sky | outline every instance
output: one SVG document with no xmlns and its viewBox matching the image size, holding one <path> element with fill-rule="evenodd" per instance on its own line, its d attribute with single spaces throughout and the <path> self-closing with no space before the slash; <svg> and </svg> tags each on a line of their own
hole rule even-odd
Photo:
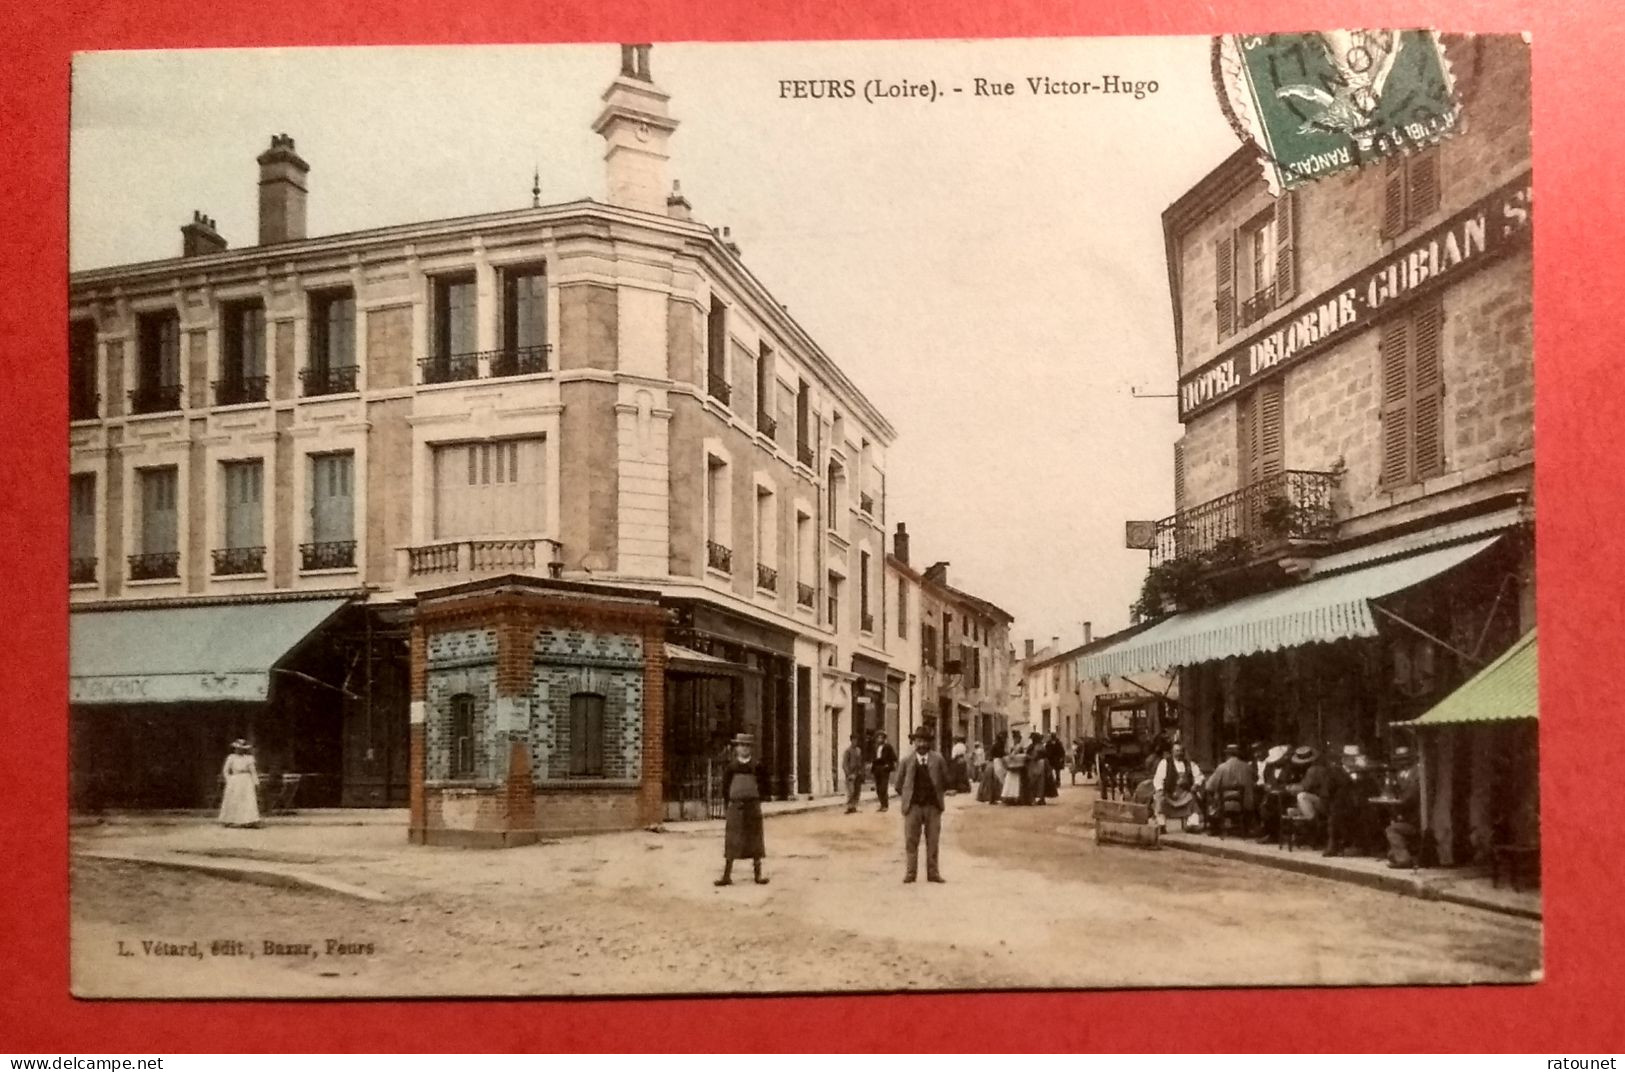
<svg viewBox="0 0 1625 1072">
<path fill-rule="evenodd" d="M 1176 374 L 1161 211 L 1236 148 L 1210 80 L 1206 37 L 656 45 L 651 70 L 678 121 L 669 168 L 704 224 L 730 227 L 747 265 L 891 422 L 899 436 L 887 455 L 888 522 L 908 524 L 915 565 L 948 560 L 950 582 L 1014 614 L 1012 641 L 1078 643 L 1086 619 L 1098 636 L 1126 625 L 1147 564 L 1146 552 L 1123 549 L 1123 523 L 1172 513 L 1172 445 L 1180 431 L 1171 397 Z M 309 235 L 529 206 L 535 167 L 545 203 L 604 197 L 603 142 L 590 128 L 620 61 L 615 45 L 540 46 L 182 51 L 80 54 L 73 69 L 69 261 L 75 270 L 178 255 L 181 225 L 203 210 L 235 248 L 256 241 L 257 156 L 274 132 L 291 134 L 310 166 Z M 1154 93 L 1033 94 L 1028 78 L 1103 84 L 1113 74 L 1119 85 L 1156 82 Z M 782 80 L 852 79 L 856 99 L 787 99 Z M 870 78 L 888 85 L 936 83 L 938 97 L 862 98 Z M 1014 85 L 1011 95 L 978 95 L 976 79 Z"/>
</svg>

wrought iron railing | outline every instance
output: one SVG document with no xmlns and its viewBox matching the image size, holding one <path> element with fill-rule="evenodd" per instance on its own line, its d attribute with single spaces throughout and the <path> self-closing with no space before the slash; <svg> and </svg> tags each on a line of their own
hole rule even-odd
<svg viewBox="0 0 1625 1072">
<path fill-rule="evenodd" d="M 756 578 L 757 587 L 769 591 L 777 591 L 777 571 L 763 564 L 757 563 Z"/>
<path fill-rule="evenodd" d="M 707 541 L 707 563 L 710 568 L 731 573 L 732 569 L 731 562 L 731 549 L 714 541 Z"/>
<path fill-rule="evenodd" d="M 436 384 L 474 380 L 479 378 L 478 354 L 474 353 L 458 354 L 436 355 L 419 360 L 422 384 Z"/>
<path fill-rule="evenodd" d="M 815 460 L 814 452 L 811 446 L 805 443 L 799 443 L 797 447 L 797 457 L 800 464 L 809 468 L 813 468 Z"/>
<path fill-rule="evenodd" d="M 1238 306 L 1238 330 L 1243 329 L 1261 320 L 1276 307 L 1276 282 L 1271 280 L 1249 297 L 1243 300 Z"/>
<path fill-rule="evenodd" d="M 775 439 L 777 434 L 778 425 L 775 419 L 769 416 L 763 415 L 759 415 L 757 425 L 759 432 L 770 439 Z"/>
<path fill-rule="evenodd" d="M 301 544 L 302 569 L 309 571 L 313 570 L 354 568 L 355 562 L 356 540 L 346 541 L 326 541 Z"/>
<path fill-rule="evenodd" d="M 266 376 L 229 378 L 213 382 L 217 404 L 221 406 L 265 402 L 268 380 Z"/>
<path fill-rule="evenodd" d="M 328 367 L 314 366 L 301 370 L 300 374 L 303 387 L 303 395 L 309 397 L 353 392 L 357 390 L 359 365 L 345 365 Z"/>
<path fill-rule="evenodd" d="M 1325 540 L 1335 533 L 1333 497 L 1339 474 L 1328 472 L 1287 470 L 1158 521 L 1151 561 L 1156 564 L 1191 555 L 1211 553 L 1238 539 L 1254 552 L 1287 540 Z"/>
<path fill-rule="evenodd" d="M 731 387 L 722 376 L 713 371 L 708 374 L 708 390 L 710 395 L 726 405 L 730 404 L 731 398 Z"/>
<path fill-rule="evenodd" d="M 213 562 L 214 575 L 256 574 L 264 572 L 264 546 L 216 549 L 212 552 Z"/>
<path fill-rule="evenodd" d="M 99 396 L 90 384 L 70 381 L 69 396 L 69 418 L 74 421 L 98 418 Z"/>
<path fill-rule="evenodd" d="M 523 347 L 512 347 L 482 355 L 487 358 L 490 378 L 544 373 L 549 370 L 549 356 L 551 348 L 548 344 Z"/>
<path fill-rule="evenodd" d="M 142 414 L 175 411 L 181 408 L 180 402 L 182 389 L 179 383 L 171 384 L 152 384 L 139 387 L 129 392 L 131 413 Z"/>
<path fill-rule="evenodd" d="M 178 577 L 179 553 L 175 551 L 132 554 L 127 559 L 130 580 L 138 580 L 169 579 Z"/>
<path fill-rule="evenodd" d="M 88 584 L 95 583 L 97 579 L 97 557 L 74 557 L 69 560 L 69 584 Z"/>
<path fill-rule="evenodd" d="M 810 608 L 815 605 L 815 597 L 816 595 L 814 586 L 807 584 L 798 582 L 797 587 L 797 601 L 798 605 Z"/>
</svg>

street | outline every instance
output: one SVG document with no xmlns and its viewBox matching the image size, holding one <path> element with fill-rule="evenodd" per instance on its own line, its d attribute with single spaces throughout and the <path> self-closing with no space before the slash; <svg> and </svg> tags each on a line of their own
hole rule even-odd
<svg viewBox="0 0 1625 1072">
<path fill-rule="evenodd" d="M 730 889 L 711 886 L 720 869 L 721 835 L 715 824 L 571 839 L 501 852 L 411 847 L 397 826 L 274 825 L 260 830 L 108 825 L 75 831 L 74 850 L 174 847 L 181 841 L 196 858 L 280 863 L 377 891 L 385 902 L 248 883 L 176 870 L 76 856 L 73 863 L 73 980 L 78 996 L 323 996 L 576 994 L 1146 986 L 1523 982 L 1539 974 L 1542 941 L 1538 922 L 1176 851 L 1097 847 L 1087 824 L 1092 790 L 1066 787 L 1059 801 L 1041 808 L 993 807 L 954 796 L 943 824 L 943 885 L 901 884 L 901 815 L 876 813 L 871 793 L 859 815 L 828 809 L 767 819 L 769 886 L 752 885 L 744 867 Z"/>
</svg>

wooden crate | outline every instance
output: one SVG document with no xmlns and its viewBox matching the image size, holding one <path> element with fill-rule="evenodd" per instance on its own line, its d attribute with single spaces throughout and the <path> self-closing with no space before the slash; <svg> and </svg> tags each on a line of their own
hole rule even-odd
<svg viewBox="0 0 1625 1072">
<path fill-rule="evenodd" d="M 1123 801 L 1097 801 L 1093 805 L 1097 844 L 1120 844 L 1157 849 L 1160 831 L 1151 821 L 1150 806 Z"/>
</svg>

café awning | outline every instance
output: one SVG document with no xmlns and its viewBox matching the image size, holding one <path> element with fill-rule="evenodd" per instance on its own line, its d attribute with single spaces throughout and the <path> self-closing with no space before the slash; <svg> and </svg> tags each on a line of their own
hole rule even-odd
<svg viewBox="0 0 1625 1072">
<path fill-rule="evenodd" d="M 259 702 L 268 699 L 271 672 L 286 655 L 350 601 L 343 599 L 313 600 L 73 612 L 70 616 L 70 702 L 81 704 L 125 704 L 222 701 Z"/>
<path fill-rule="evenodd" d="M 664 647 L 665 655 L 665 664 L 668 670 L 698 676 L 736 677 L 758 672 L 748 666 L 677 644 L 667 642 Z"/>
<path fill-rule="evenodd" d="M 1499 536 L 1490 537 L 1325 576 L 1312 575 L 1309 580 L 1209 608 L 1177 614 L 1113 646 L 1081 656 L 1077 661 L 1077 674 L 1084 679 L 1148 672 L 1305 645 L 1379 635 L 1370 601 L 1413 587 L 1467 561 L 1495 543 Z"/>
<path fill-rule="evenodd" d="M 1424 714 L 1413 720 L 1395 725 L 1422 728 L 1471 724 L 1498 723 L 1514 720 L 1538 718 L 1538 667 L 1536 633 L 1532 630 L 1499 657 Z"/>
</svg>

